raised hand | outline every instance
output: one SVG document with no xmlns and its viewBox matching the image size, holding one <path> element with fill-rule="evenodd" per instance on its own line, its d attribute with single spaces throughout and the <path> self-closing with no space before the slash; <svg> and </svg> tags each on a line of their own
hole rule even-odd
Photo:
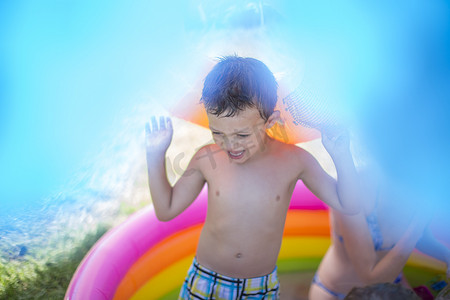
<svg viewBox="0 0 450 300">
<path fill-rule="evenodd" d="M 169 146 L 171 142 L 173 134 L 173 131 L 171 119 L 168 117 L 161 116 L 159 122 L 159 126 L 155 116 L 151 116 L 151 125 L 147 122 L 145 125 L 146 137 L 145 135 L 146 142 L 146 146 L 147 156 L 152 155 L 160 155 L 165 153 Z"/>
<path fill-rule="evenodd" d="M 334 126 L 333 127 L 329 126 L 330 127 L 321 127 L 319 128 L 321 132 L 322 136 L 322 142 L 325 148 L 332 157 L 336 155 L 340 155 L 349 152 L 349 147 L 350 143 L 349 134 L 347 130 L 342 127 Z"/>
</svg>

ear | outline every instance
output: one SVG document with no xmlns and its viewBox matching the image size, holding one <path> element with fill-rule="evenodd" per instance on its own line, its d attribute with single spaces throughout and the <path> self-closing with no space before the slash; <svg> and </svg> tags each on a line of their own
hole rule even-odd
<svg viewBox="0 0 450 300">
<path fill-rule="evenodd" d="M 266 122 L 266 129 L 270 129 L 272 127 L 277 123 L 281 124 L 279 125 L 284 125 L 284 122 L 281 117 L 280 111 L 276 110 L 269 116 L 269 117 L 267 121 Z"/>
</svg>

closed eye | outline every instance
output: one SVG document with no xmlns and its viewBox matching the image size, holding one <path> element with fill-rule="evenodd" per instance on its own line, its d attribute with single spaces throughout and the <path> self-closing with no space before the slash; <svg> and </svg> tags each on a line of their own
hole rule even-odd
<svg viewBox="0 0 450 300">
<path fill-rule="evenodd" d="M 237 136 L 241 138 L 245 138 L 251 135 L 247 134 L 238 134 Z"/>
</svg>

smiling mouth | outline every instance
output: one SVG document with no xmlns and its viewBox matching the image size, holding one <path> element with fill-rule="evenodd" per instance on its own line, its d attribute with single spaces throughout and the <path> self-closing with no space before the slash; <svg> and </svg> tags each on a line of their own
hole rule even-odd
<svg viewBox="0 0 450 300">
<path fill-rule="evenodd" d="M 227 151 L 228 154 L 231 159 L 240 159 L 244 156 L 245 150 L 243 150 L 238 152 L 234 151 L 233 152 L 231 151 Z"/>
</svg>

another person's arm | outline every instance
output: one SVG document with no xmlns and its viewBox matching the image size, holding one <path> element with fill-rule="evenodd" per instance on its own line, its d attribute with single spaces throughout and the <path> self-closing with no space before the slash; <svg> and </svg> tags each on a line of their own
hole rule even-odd
<svg viewBox="0 0 450 300">
<path fill-rule="evenodd" d="M 165 154 L 170 144 L 173 133 L 172 124 L 170 118 L 160 117 L 159 126 L 155 117 L 152 117 L 152 129 L 148 123 L 146 125 L 146 151 L 149 187 L 152 200 L 157 218 L 162 221 L 168 221 L 180 214 L 184 210 L 195 200 L 204 185 L 205 180 L 199 166 L 199 159 L 192 159 L 185 172 L 172 188 L 167 178 L 165 163 Z"/>
<path fill-rule="evenodd" d="M 340 221 L 340 232 L 343 238 L 344 244 L 347 254 L 359 277 L 367 284 L 383 282 L 393 282 L 400 273 L 421 236 L 428 220 L 424 218 L 415 218 L 400 239 L 395 245 L 382 259 L 378 261 L 377 256 L 365 217 L 362 212 L 353 216 L 341 214 L 338 216 Z M 339 214 L 337 211 L 333 213 Z"/>
</svg>

